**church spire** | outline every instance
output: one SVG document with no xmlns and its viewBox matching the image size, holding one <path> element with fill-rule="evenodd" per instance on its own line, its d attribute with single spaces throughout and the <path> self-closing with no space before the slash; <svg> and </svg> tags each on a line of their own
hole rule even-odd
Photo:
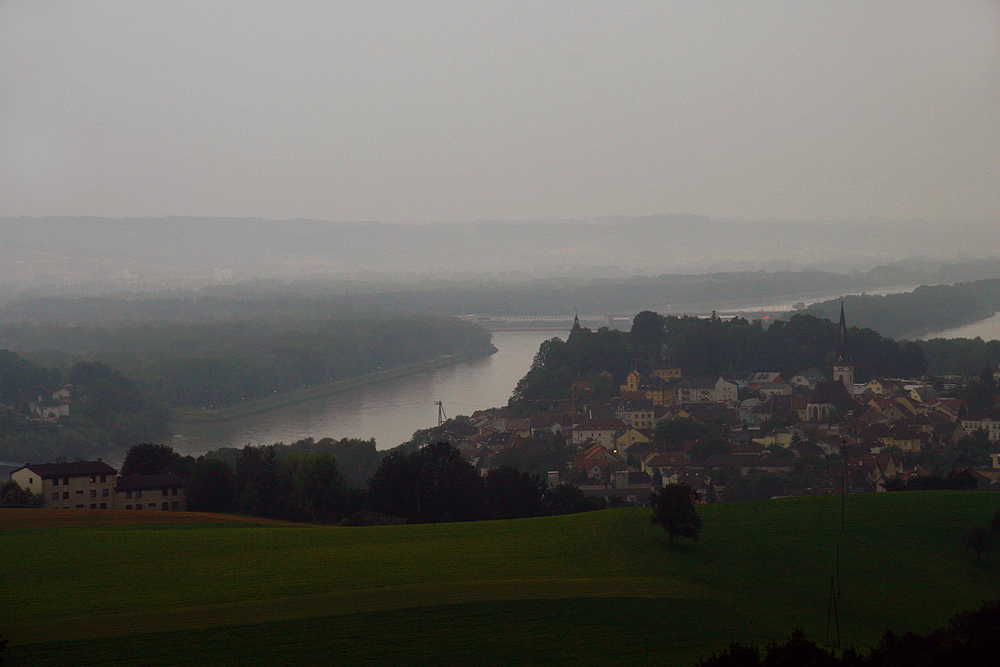
<svg viewBox="0 0 1000 667">
<path fill-rule="evenodd" d="M 847 335 L 846 319 L 845 317 L 844 302 L 842 298 L 841 303 L 839 326 L 838 357 L 840 361 L 845 361 L 847 358 L 846 339 Z"/>
<path fill-rule="evenodd" d="M 847 349 L 847 331 L 843 300 L 842 298 L 839 327 L 838 357 L 833 366 L 833 372 L 834 380 L 840 380 L 843 384 L 849 396 L 854 396 L 854 369 L 849 357 Z"/>
<path fill-rule="evenodd" d="M 571 333 L 574 332 L 579 331 L 581 328 L 577 310 L 575 312 L 572 329 L 571 328 Z"/>
</svg>

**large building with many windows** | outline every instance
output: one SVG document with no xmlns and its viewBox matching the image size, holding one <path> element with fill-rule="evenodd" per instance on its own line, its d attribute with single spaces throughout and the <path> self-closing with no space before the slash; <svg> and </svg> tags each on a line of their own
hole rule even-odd
<svg viewBox="0 0 1000 667">
<path fill-rule="evenodd" d="M 172 474 L 120 477 L 114 467 L 100 461 L 80 461 L 63 463 L 29 464 L 15 470 L 9 476 L 22 488 L 45 497 L 45 507 L 67 509 L 118 509 L 141 510 L 170 510 L 183 511 L 187 509 L 184 480 Z"/>
<path fill-rule="evenodd" d="M 27 464 L 11 473 L 10 478 L 22 488 L 37 494 L 42 494 L 45 499 L 46 507 L 78 509 L 115 509 L 115 485 L 117 477 L 117 470 L 101 461 L 82 461 L 65 463 Z"/>
</svg>

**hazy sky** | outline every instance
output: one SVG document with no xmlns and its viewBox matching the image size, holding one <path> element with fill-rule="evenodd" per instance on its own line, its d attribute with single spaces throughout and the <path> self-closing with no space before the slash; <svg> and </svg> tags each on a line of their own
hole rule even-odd
<svg viewBox="0 0 1000 667">
<path fill-rule="evenodd" d="M 865 218 L 872 216 L 958 220 L 1000 219 L 1000 0 L 726 0 L 631 2 L 336 2 L 0 0 L 0 215 L 229 216 L 403 221 L 568 218 L 689 212 L 720 218 Z"/>
</svg>

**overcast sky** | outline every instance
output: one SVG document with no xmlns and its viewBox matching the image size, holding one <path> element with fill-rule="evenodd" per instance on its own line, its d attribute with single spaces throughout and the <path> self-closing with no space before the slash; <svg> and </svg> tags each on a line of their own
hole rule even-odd
<svg viewBox="0 0 1000 667">
<path fill-rule="evenodd" d="M 637 2 L 336 2 L 0 0 L 0 215 L 225 216 L 404 221 L 574 218 L 692 212 L 727 219 L 798 218 L 1000 219 L 1000 3 L 996 0 L 721 0 Z"/>
</svg>

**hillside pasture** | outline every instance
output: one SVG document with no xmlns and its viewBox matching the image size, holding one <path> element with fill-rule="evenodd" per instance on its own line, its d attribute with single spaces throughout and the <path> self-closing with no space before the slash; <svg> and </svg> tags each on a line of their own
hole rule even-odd
<svg viewBox="0 0 1000 667">
<path fill-rule="evenodd" d="M 0 511 L 4 601 L 0 609 L 0 632 L 11 641 L 10 664 L 60 662 L 68 664 L 332 664 L 439 664 L 474 660 L 483 664 L 690 664 L 736 640 L 759 643 L 780 639 L 799 626 L 818 641 L 825 639 L 828 590 L 839 540 L 843 592 L 839 607 L 844 644 L 868 645 L 887 629 L 925 631 L 944 624 L 952 614 L 1000 596 L 999 558 L 976 560 L 961 546 L 961 536 L 974 525 L 984 524 L 1000 505 L 1000 494 L 971 492 L 911 492 L 848 497 L 846 533 L 840 531 L 840 498 L 831 497 L 701 506 L 704 525 L 701 540 L 669 546 L 662 531 L 649 523 L 649 510 L 634 508 L 550 518 L 456 524 L 354 528 L 245 523 L 217 515 L 177 515 L 179 523 L 156 523 L 169 514 L 148 513 L 137 523 L 114 522 L 113 512 L 80 512 L 73 515 L 107 515 L 108 521 L 86 526 L 76 517 L 39 523 L 38 512 Z"/>
</svg>

